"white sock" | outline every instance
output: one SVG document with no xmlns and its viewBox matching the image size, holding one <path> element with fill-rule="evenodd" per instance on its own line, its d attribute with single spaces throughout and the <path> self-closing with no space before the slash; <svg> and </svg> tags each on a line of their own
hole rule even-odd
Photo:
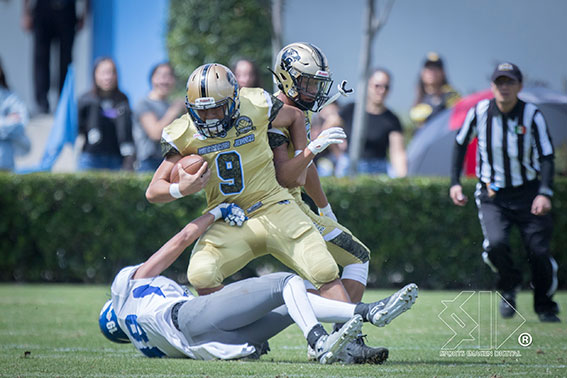
<svg viewBox="0 0 567 378">
<path fill-rule="evenodd" d="M 321 322 L 327 322 L 331 323 L 338 322 L 345 322 L 354 316 L 354 312 L 356 305 L 350 303 L 332 300 L 310 293 L 306 293 L 312 308 L 317 318 Z"/>
<path fill-rule="evenodd" d="M 295 276 L 288 280 L 283 290 L 283 297 L 290 316 L 302 331 L 306 339 L 309 332 L 318 322 L 307 295 L 307 293 L 302 278 Z"/>
</svg>

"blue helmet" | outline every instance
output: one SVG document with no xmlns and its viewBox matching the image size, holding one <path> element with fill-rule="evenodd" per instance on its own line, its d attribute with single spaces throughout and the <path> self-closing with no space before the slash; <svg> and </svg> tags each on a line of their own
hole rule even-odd
<svg viewBox="0 0 567 378">
<path fill-rule="evenodd" d="M 120 327 L 117 318 L 116 314 L 112 306 L 112 301 L 108 300 L 104 305 L 100 313 L 99 318 L 99 326 L 104 336 L 108 339 L 113 342 L 120 343 L 129 343 L 130 341 L 128 337 Z"/>
</svg>

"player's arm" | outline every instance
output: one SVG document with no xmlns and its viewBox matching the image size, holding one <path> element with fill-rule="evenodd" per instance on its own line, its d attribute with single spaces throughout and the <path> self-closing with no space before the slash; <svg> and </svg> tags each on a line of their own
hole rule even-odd
<svg viewBox="0 0 567 378">
<path fill-rule="evenodd" d="M 222 218 L 228 223 L 233 226 L 242 226 L 243 222 L 247 219 L 243 210 L 236 205 L 223 203 L 205 214 L 192 221 L 166 243 L 145 262 L 139 267 L 133 277 L 133 279 L 149 278 L 154 277 L 160 274 L 172 264 L 184 251 L 191 244 L 206 231 L 209 226 L 217 220 Z"/>
<path fill-rule="evenodd" d="M 281 186 L 291 188 L 304 185 L 306 177 L 306 169 L 312 158 L 305 158 L 302 156 L 297 156 L 292 159 L 289 158 L 288 153 L 287 143 L 285 143 L 272 149 L 273 153 L 273 157 L 276 173 L 277 180 Z"/>
<path fill-rule="evenodd" d="M 165 158 L 155 172 L 149 185 L 146 191 L 146 197 L 149 202 L 154 203 L 167 203 L 181 197 L 196 193 L 205 187 L 210 177 L 210 170 L 207 169 L 207 162 L 204 162 L 200 169 L 194 175 L 185 172 L 177 162 L 183 157 L 178 154 L 171 154 Z M 179 173 L 179 184 L 173 184 L 169 182 L 172 169 L 178 169 Z"/>
<path fill-rule="evenodd" d="M 327 198 L 322 188 L 316 167 L 312 165 L 308 169 L 306 181 L 304 188 L 307 194 L 311 197 L 318 208 L 319 212 L 319 215 L 328 217 L 336 221 L 337 219 Z"/>
<path fill-rule="evenodd" d="M 305 117 L 302 111 L 297 108 L 284 104 L 278 112 L 276 117 L 272 121 L 271 126 L 277 128 L 288 128 L 291 136 L 291 140 L 297 151 L 298 150 L 303 150 L 307 145 L 307 137 L 305 125 Z"/>
<path fill-rule="evenodd" d="M 342 143 L 346 136 L 341 128 L 332 128 L 322 132 L 314 141 L 310 142 L 308 146 L 302 150 L 295 149 L 295 157 L 290 160 L 287 150 L 287 142 L 281 144 L 276 142 L 272 142 L 276 133 L 276 129 L 269 132 L 271 146 L 274 154 L 274 160 L 278 182 L 285 187 L 293 187 L 305 185 L 307 175 L 310 175 L 306 169 L 312 161 L 316 154 L 320 153 L 332 144 Z M 318 175 L 314 167 L 311 174 Z"/>
<path fill-rule="evenodd" d="M 281 128 L 288 128 L 292 143 L 295 147 L 297 152 L 295 157 L 290 160 L 287 150 L 287 143 L 279 146 L 272 146 L 276 171 L 276 177 L 281 186 L 290 188 L 304 185 L 306 173 L 305 169 L 312 160 L 314 156 L 310 151 L 306 151 L 307 137 L 305 123 L 305 117 L 302 111 L 294 107 L 284 104 L 278 112 L 276 117 L 272 121 L 271 126 L 276 129 Z"/>
</svg>

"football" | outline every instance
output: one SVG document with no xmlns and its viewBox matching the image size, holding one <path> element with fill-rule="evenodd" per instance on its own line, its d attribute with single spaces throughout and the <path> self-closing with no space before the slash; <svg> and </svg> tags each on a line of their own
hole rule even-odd
<svg viewBox="0 0 567 378">
<path fill-rule="evenodd" d="M 201 167 L 204 162 L 204 160 L 202 156 L 195 154 L 190 155 L 186 156 L 181 159 L 176 163 L 171 172 L 170 177 L 170 183 L 175 183 L 179 182 L 179 175 L 177 165 L 181 164 L 183 170 L 189 174 L 195 174 Z"/>
</svg>

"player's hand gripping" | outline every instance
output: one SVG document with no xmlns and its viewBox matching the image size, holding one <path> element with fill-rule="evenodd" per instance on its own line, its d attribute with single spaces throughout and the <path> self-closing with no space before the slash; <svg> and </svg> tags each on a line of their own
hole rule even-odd
<svg viewBox="0 0 567 378">
<path fill-rule="evenodd" d="M 182 168 L 180 164 L 176 164 L 172 169 L 178 169 L 179 177 L 179 190 L 184 196 L 196 193 L 205 187 L 210 177 L 210 170 L 206 169 L 208 168 L 207 162 L 204 162 L 200 169 L 193 175 L 188 173 Z"/>
<path fill-rule="evenodd" d="M 315 155 L 325 150 L 329 145 L 334 144 L 338 144 L 343 143 L 346 138 L 346 135 L 341 127 L 333 127 L 323 131 L 314 141 L 310 142 L 307 148 Z"/>
<path fill-rule="evenodd" d="M 243 224 L 248 218 L 245 213 L 238 205 L 231 203 L 223 203 L 209 211 L 215 217 L 215 221 L 221 218 L 225 219 L 225 222 L 232 226 L 242 226 Z"/>
</svg>

